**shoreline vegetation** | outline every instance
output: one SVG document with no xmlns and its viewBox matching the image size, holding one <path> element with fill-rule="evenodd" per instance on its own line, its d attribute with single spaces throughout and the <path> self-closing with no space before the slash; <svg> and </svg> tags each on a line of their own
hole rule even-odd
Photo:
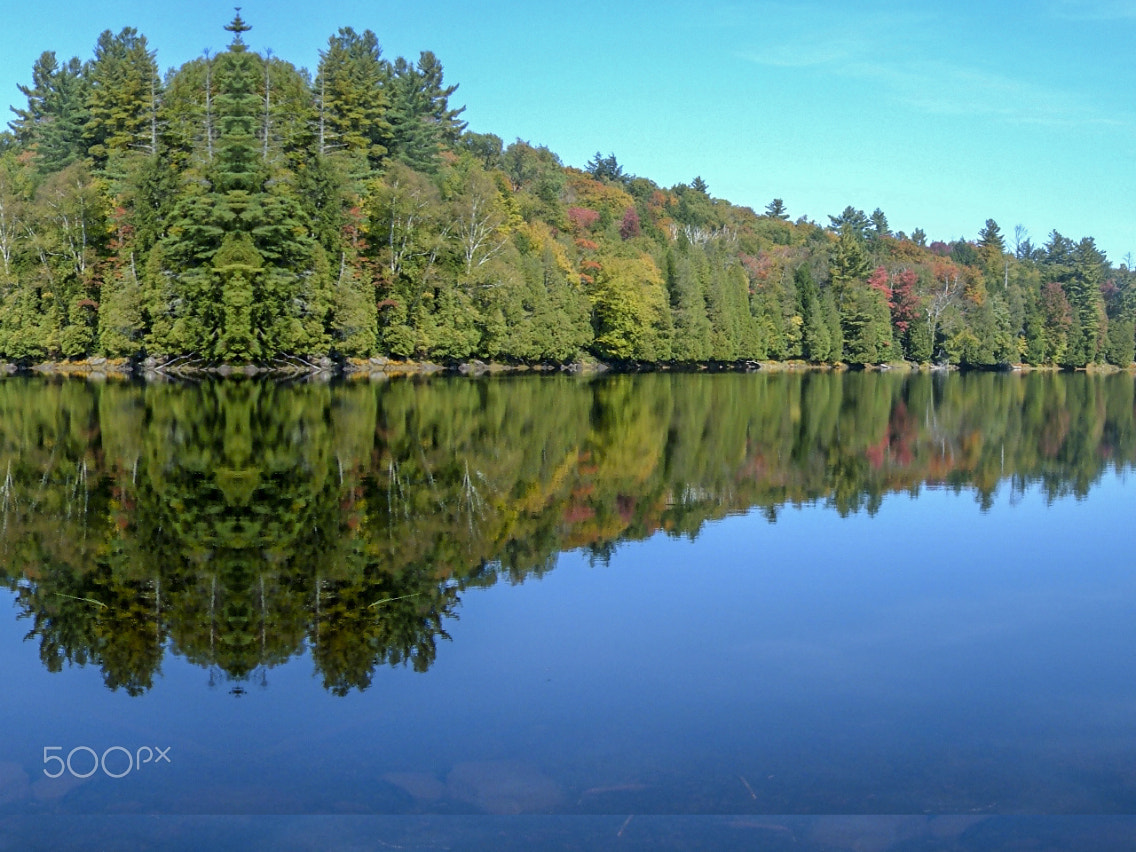
<svg viewBox="0 0 1136 852">
<path fill-rule="evenodd" d="M 469 130 L 437 56 L 386 59 L 374 32 L 342 28 L 330 37 L 313 72 L 246 44 L 250 27 L 238 13 L 227 26 L 229 45 L 160 74 L 156 53 L 134 28 L 99 34 L 91 60 L 41 54 L 0 144 L 0 361 L 36 372 L 100 375 L 302 375 L 620 370 L 830 369 L 932 364 L 968 369 L 1104 369 L 1129 367 L 1136 358 L 1136 277 L 1130 257 L 1117 266 L 1086 236 L 1077 241 L 1052 230 L 1042 245 L 1019 225 L 1008 235 L 990 218 L 973 238 L 932 239 L 921 229 L 893 232 L 883 211 L 847 207 L 824 224 L 790 216 L 784 200 L 775 197 L 761 212 L 716 197 L 701 177 L 669 187 L 626 172 L 614 154 L 597 154 L 583 169 L 567 166 L 546 146 Z"/>
</svg>

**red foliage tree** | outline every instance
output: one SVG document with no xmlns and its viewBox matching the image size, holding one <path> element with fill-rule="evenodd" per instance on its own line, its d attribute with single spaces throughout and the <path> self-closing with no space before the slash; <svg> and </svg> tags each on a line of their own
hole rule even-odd
<svg viewBox="0 0 1136 852">
<path fill-rule="evenodd" d="M 623 240 L 627 240 L 639 236 L 641 232 L 640 221 L 637 211 L 634 207 L 628 207 L 623 217 L 619 230 L 620 235 Z"/>
<path fill-rule="evenodd" d="M 1061 284 L 1057 282 L 1049 282 L 1042 287 L 1040 299 L 1040 303 L 1047 327 L 1062 334 L 1067 333 L 1072 325 L 1073 311 Z"/>
<path fill-rule="evenodd" d="M 919 301 L 914 289 L 917 278 L 915 271 L 910 269 L 905 269 L 894 275 L 891 280 L 891 298 L 888 304 L 891 310 L 893 325 L 901 334 L 905 334 L 913 323 L 920 317 L 920 310 Z"/>
<path fill-rule="evenodd" d="M 891 289 L 889 284 L 887 270 L 881 266 L 875 269 L 870 275 L 867 283 L 870 287 L 879 291 L 890 301 L 891 293 Z"/>
<path fill-rule="evenodd" d="M 576 207 L 571 207 L 565 212 L 574 229 L 578 232 L 590 230 L 598 221 L 600 217 L 600 212 L 588 208 Z"/>
</svg>

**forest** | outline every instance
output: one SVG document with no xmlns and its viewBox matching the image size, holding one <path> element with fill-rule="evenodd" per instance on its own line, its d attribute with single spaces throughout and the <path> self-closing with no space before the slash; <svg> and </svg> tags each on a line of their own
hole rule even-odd
<svg viewBox="0 0 1136 852">
<path fill-rule="evenodd" d="M 146 38 L 132 28 L 99 34 L 92 58 L 61 60 L 50 50 L 38 57 L 0 146 L 0 357 L 15 365 L 99 357 L 192 365 L 265 364 L 330 355 L 341 363 L 373 356 L 455 363 L 474 358 L 517 364 L 567 364 L 587 357 L 622 365 L 744 363 L 772 360 L 867 365 L 904 361 L 992 368 L 1017 363 L 1075 368 L 1098 364 L 1131 365 L 1136 347 L 1136 289 L 1130 261 L 1114 267 L 1090 236 L 1075 240 L 1054 231 L 1037 244 L 1020 225 L 1010 234 L 988 219 L 972 239 L 932 240 L 922 231 L 892 232 L 885 213 L 847 207 L 824 224 L 792 218 L 777 197 L 760 213 L 713 196 L 701 177 L 669 188 L 626 173 L 614 154 L 598 154 L 580 170 L 540 144 L 469 131 L 438 57 L 426 50 L 415 60 L 385 58 L 375 33 L 343 28 L 329 38 L 314 74 L 244 42 L 250 26 L 236 13 L 228 46 L 162 74 Z"/>
</svg>

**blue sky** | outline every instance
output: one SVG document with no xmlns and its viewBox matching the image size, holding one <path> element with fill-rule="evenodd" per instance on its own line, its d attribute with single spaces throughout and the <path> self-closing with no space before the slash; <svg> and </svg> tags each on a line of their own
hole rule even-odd
<svg viewBox="0 0 1136 852">
<path fill-rule="evenodd" d="M 596 152 L 615 153 L 625 170 L 668 186 L 702 176 L 713 195 L 760 210 L 775 196 L 783 199 L 791 215 L 823 222 L 847 206 L 884 209 L 894 230 L 924 229 L 932 239 L 975 238 L 987 218 L 995 218 L 1008 238 L 1019 223 L 1039 245 L 1053 228 L 1074 239 L 1092 235 L 1116 264 L 1136 249 L 1136 0 L 1040 0 L 992 4 L 968 0 L 928 5 L 892 2 L 733 2 L 677 0 L 541 3 L 495 0 L 484 2 L 244 2 L 242 15 L 253 27 L 246 42 L 313 70 L 328 37 L 340 26 L 375 30 L 388 59 L 432 49 L 441 60 L 472 129 L 549 146 L 569 165 L 583 166 Z M 172 7 L 132 0 L 97 3 L 64 1 L 35 12 L 29 3 L 11 4 L 0 38 L 0 89 L 12 104 L 22 100 L 15 84 L 30 82 L 31 65 L 42 50 L 89 59 L 99 31 L 134 26 L 146 35 L 163 69 L 225 46 L 233 5 L 212 0 Z"/>
</svg>

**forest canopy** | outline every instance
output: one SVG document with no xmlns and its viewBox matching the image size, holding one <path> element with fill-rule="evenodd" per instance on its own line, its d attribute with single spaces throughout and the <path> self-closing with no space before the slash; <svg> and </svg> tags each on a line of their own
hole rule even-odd
<svg viewBox="0 0 1136 852">
<path fill-rule="evenodd" d="M 0 357 L 16 363 L 92 357 L 188 359 L 201 364 L 264 363 L 291 356 L 423 358 L 447 363 L 474 358 L 526 363 L 567 363 L 585 356 L 628 363 L 729 363 L 772 359 L 871 364 L 902 360 L 984 366 L 1017 363 L 1071 367 L 1132 364 L 1136 347 L 1136 304 L 1131 263 L 1114 266 L 1089 236 L 1076 240 L 1053 231 L 1038 245 L 1019 225 L 1010 236 L 988 219 L 973 238 L 931 242 L 923 231 L 893 233 L 882 210 L 845 209 L 824 224 L 791 218 L 784 200 L 775 197 L 760 213 L 715 197 L 701 177 L 669 188 L 626 173 L 614 154 L 599 153 L 581 169 L 567 166 L 546 146 L 469 131 L 438 57 L 426 50 L 415 60 L 385 58 L 375 32 L 342 28 L 328 39 L 314 74 L 244 43 L 250 27 L 238 13 L 228 25 L 230 44 L 162 74 L 146 37 L 132 28 L 99 34 L 92 58 L 61 60 L 50 50 L 38 57 L 0 146 Z"/>
</svg>

